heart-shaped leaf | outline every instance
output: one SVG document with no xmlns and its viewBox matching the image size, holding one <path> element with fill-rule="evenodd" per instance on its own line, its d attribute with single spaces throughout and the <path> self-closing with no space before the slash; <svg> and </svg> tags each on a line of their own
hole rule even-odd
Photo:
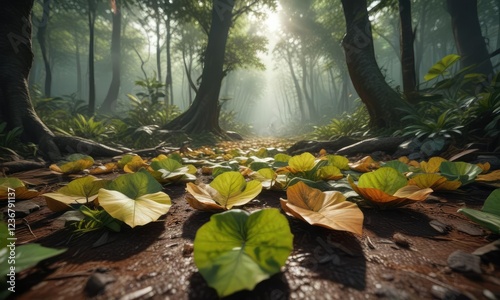
<svg viewBox="0 0 500 300">
<path fill-rule="evenodd" d="M 156 220 L 162 215 L 168 212 L 171 205 L 171 201 L 169 196 L 161 191 L 162 187 L 146 170 L 142 170 L 136 173 L 122 175 L 110 183 L 107 189 L 100 189 L 98 195 L 99 199 L 99 203 L 112 217 L 122 221 L 132 227 L 143 225 Z"/>
<path fill-rule="evenodd" d="M 106 180 L 102 180 L 90 175 L 72 181 L 66 186 L 61 188 L 55 192 L 42 194 L 45 198 L 48 208 L 56 212 L 72 209 L 70 205 L 77 204 L 85 204 L 94 201 L 97 197 L 99 189 L 104 188 L 110 181 Z"/>
<path fill-rule="evenodd" d="M 77 173 L 89 168 L 94 164 L 94 160 L 91 156 L 80 154 L 73 154 L 69 156 L 65 160 L 56 164 L 52 164 L 49 168 L 53 171 L 66 174 L 70 174 Z"/>
<path fill-rule="evenodd" d="M 220 298 L 241 290 L 251 290 L 260 282 L 279 272 L 293 249 L 293 239 L 287 219 L 276 209 L 264 209 L 250 214 L 241 210 L 233 210 L 213 215 L 208 223 L 204 224 L 197 232 L 194 242 L 194 261 L 200 272 L 210 286 L 216 290 Z"/>
<path fill-rule="evenodd" d="M 317 189 L 312 188 L 301 181 L 287 189 L 287 199 L 280 199 L 282 209 L 288 214 L 304 221 L 310 224 L 324 227 L 329 229 L 353 232 L 360 235 L 362 234 L 363 220 L 363 214 L 356 204 L 350 202 L 339 192 L 333 191 L 323 192 Z"/>
<path fill-rule="evenodd" d="M 197 186 L 191 183 L 188 183 L 186 189 L 189 193 L 185 196 L 188 202 L 193 208 L 199 209 L 207 206 L 214 209 L 218 206 L 221 209 L 230 209 L 234 206 L 240 206 L 246 204 L 257 196 L 262 191 L 262 184 L 256 180 L 246 182 L 244 177 L 238 172 L 231 171 L 223 173 L 218 176 L 208 185 L 201 184 Z M 201 202 L 197 204 L 194 202 Z M 211 205 L 206 203 L 211 203 Z"/>
</svg>

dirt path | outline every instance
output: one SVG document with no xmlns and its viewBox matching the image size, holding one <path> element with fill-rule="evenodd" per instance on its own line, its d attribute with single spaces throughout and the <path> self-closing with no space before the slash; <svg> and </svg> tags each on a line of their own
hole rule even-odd
<svg viewBox="0 0 500 300">
<path fill-rule="evenodd" d="M 462 194 L 449 194 L 444 198 L 434 196 L 423 203 L 411 205 L 402 209 L 385 211 L 363 208 L 365 216 L 363 237 L 312 226 L 289 217 L 294 239 L 294 249 L 281 273 L 259 284 L 254 291 L 234 294 L 229 299 L 432 299 L 494 299 L 500 296 L 500 273 L 497 266 L 482 263 L 482 275 L 467 275 L 453 271 L 448 267 L 447 258 L 453 251 L 460 250 L 469 253 L 495 239 L 456 211 L 466 203 L 468 207 L 480 207 L 488 190 L 472 188 Z M 166 187 L 164 191 L 173 199 L 173 205 L 168 214 L 157 222 L 115 234 L 109 234 L 104 245 L 94 246 L 103 233 L 89 234 L 76 238 L 70 231 L 62 229 L 56 220 L 58 215 L 49 211 L 42 197 L 32 200 L 42 208 L 24 218 L 31 229 L 20 222 L 17 233 L 19 243 L 34 242 L 53 247 L 68 247 L 67 252 L 18 275 L 16 299 L 82 299 L 91 297 L 97 299 L 217 299 L 215 291 L 208 287 L 194 265 L 192 253 L 192 243 L 198 228 L 210 219 L 210 214 L 194 211 L 184 199 L 184 185 Z M 279 206 L 279 197 L 285 197 L 285 193 L 266 191 L 244 208 L 248 210 Z M 445 224 L 445 233 L 440 233 L 429 224 Z M 107 286 L 103 289 L 99 289 L 99 284 Z"/>
</svg>

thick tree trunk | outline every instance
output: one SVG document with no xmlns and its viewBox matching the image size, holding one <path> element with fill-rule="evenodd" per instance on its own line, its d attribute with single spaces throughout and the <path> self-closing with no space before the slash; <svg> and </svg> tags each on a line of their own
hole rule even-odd
<svg viewBox="0 0 500 300">
<path fill-rule="evenodd" d="M 370 117 L 370 122 L 372 127 L 381 128 L 399 125 L 401 114 L 397 108 L 402 106 L 403 102 L 401 98 L 387 83 L 377 64 L 375 57 L 372 35 L 371 26 L 368 16 L 366 0 L 342 0 L 342 4 L 346 21 L 346 34 L 342 42 L 345 53 L 347 65 L 352 82 L 358 94 L 363 102 L 367 107 Z"/>
<path fill-rule="evenodd" d="M 119 93 L 121 81 L 121 13 L 121 7 L 120 0 L 115 0 L 115 5 L 112 17 L 112 34 L 111 49 L 112 71 L 112 80 L 108 92 L 104 101 L 100 109 L 104 112 L 111 112 L 115 111 L 116 103 Z"/>
<path fill-rule="evenodd" d="M 89 37 L 89 97 L 88 112 L 89 116 L 94 115 L 95 111 L 96 94 L 95 85 L 94 57 L 94 34 L 97 5 L 96 0 L 88 0 L 88 15 Z"/>
<path fill-rule="evenodd" d="M 28 86 L 28 78 L 33 59 L 31 34 L 32 30 L 31 17 L 31 11 L 34 0 L 18 0 L 16 1 L 6 1 L 0 10 L 0 122 L 6 122 L 8 130 L 18 127 L 23 128 L 22 140 L 26 142 L 32 142 L 38 144 L 40 153 L 45 157 L 54 160 L 60 159 L 61 155 L 59 149 L 69 152 L 78 152 L 101 156 L 112 155 L 119 155 L 121 151 L 107 147 L 81 139 L 70 137 L 58 138 L 50 131 L 38 117 L 32 106 Z"/>
<path fill-rule="evenodd" d="M 212 20 L 210 28 L 208 42 L 205 54 L 201 83 L 197 94 L 192 104 L 189 109 L 171 122 L 165 127 L 168 129 L 179 129 L 189 133 L 199 133 L 210 132 L 219 135 L 224 135 L 219 125 L 218 119 L 220 110 L 219 97 L 222 80 L 224 76 L 223 67 L 227 40 L 232 21 L 232 13 L 234 1 L 230 0 L 219 0 L 214 2 L 212 12 Z"/>
<path fill-rule="evenodd" d="M 414 34 L 412 24 L 411 0 L 399 0 L 400 31 L 400 38 L 401 60 L 402 71 L 403 91 L 406 98 L 409 102 L 413 102 L 414 97 L 415 99 L 416 87 L 415 59 L 414 48 Z"/>
<path fill-rule="evenodd" d="M 6 1 L 0 10 L 0 122 L 6 122 L 8 130 L 18 127 L 30 130 L 23 130 L 22 139 L 27 142 L 33 142 L 40 145 L 40 149 L 46 156 L 53 157 L 60 157 L 59 151 L 51 139 L 54 135 L 41 121 L 37 116 L 33 108 L 29 95 L 28 82 L 28 78 L 33 59 L 31 39 L 32 26 L 31 23 L 31 9 L 33 5 L 33 0 Z"/>
<path fill-rule="evenodd" d="M 45 69 L 45 78 L 44 93 L 45 97 L 50 97 L 51 95 L 52 76 L 51 67 L 49 61 L 47 48 L 46 44 L 47 34 L 47 30 L 50 13 L 50 0 L 43 0 L 43 10 L 42 17 L 38 20 L 38 24 L 37 39 L 39 43 L 41 51 Z"/>
<path fill-rule="evenodd" d="M 471 66 L 475 66 L 470 72 L 489 75 L 493 73 L 493 69 L 484 38 L 481 33 L 481 29 L 478 17 L 477 4 L 477 0 L 447 0 L 447 8 L 452 20 L 452 26 L 456 47 L 461 58 L 461 67 L 463 68 Z"/>
</svg>

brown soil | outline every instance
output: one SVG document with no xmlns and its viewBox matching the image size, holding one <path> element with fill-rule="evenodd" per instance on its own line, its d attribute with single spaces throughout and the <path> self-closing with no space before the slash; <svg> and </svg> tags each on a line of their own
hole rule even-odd
<svg viewBox="0 0 500 300">
<path fill-rule="evenodd" d="M 383 211 L 363 207 L 365 216 L 363 237 L 311 226 L 288 216 L 294 238 L 294 249 L 281 273 L 259 284 L 254 291 L 239 292 L 229 298 L 234 299 L 431 299 L 438 295 L 439 287 L 473 298 L 482 299 L 490 292 L 500 296 L 500 273 L 496 265 L 482 263 L 482 275 L 474 276 L 451 271 L 447 263 L 448 256 L 457 249 L 469 253 L 499 237 L 491 236 L 456 211 L 465 204 L 469 207 L 479 208 L 490 190 L 473 187 L 462 193 L 433 196 L 427 201 L 400 209 Z M 19 221 L 17 235 L 19 243 L 36 242 L 46 246 L 69 248 L 66 252 L 18 275 L 16 299 L 82 299 L 91 297 L 95 299 L 217 299 L 217 293 L 207 286 L 193 262 L 192 245 L 197 229 L 209 220 L 211 214 L 195 211 L 186 204 L 184 185 L 166 186 L 164 190 L 173 199 L 173 205 L 167 215 L 157 222 L 133 229 L 126 229 L 119 233 L 110 233 L 106 244 L 97 247 L 92 246 L 104 233 L 91 233 L 77 238 L 70 230 L 61 229 L 55 221 L 59 215 L 49 211 L 42 196 L 33 200 L 42 208 L 25 217 L 25 222 Z M 279 207 L 279 197 L 285 197 L 285 193 L 266 191 L 243 209 L 252 210 L 269 207 Z M 94 272 L 111 281 L 99 295 L 91 295 L 94 290 L 84 288 Z M 432 220 L 437 220 L 449 226 L 449 231 L 441 234 L 428 224 Z M 440 299 L 468 299 L 440 295 Z M 53 183 L 48 190 L 58 188 Z M 395 244 L 394 234 L 400 235 Z M 205 182 L 210 178 L 201 177 Z"/>
</svg>

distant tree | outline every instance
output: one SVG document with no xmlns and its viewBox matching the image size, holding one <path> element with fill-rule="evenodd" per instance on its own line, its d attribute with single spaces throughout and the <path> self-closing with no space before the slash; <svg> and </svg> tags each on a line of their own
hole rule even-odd
<svg viewBox="0 0 500 300">
<path fill-rule="evenodd" d="M 203 54 L 203 68 L 199 89 L 192 104 L 186 111 L 166 125 L 166 129 L 182 130 L 188 133 L 213 133 L 220 136 L 226 136 L 220 127 L 218 122 L 220 110 L 219 96 L 223 78 L 230 71 L 242 64 L 241 59 L 248 59 L 249 55 L 239 55 L 236 60 L 228 60 L 227 58 L 235 56 L 225 56 L 230 48 L 226 48 L 231 27 L 241 17 L 261 6 L 275 7 L 275 0 L 245 2 L 230 0 L 214 0 L 209 14 L 200 6 L 198 1 L 185 1 L 184 13 L 188 13 L 190 17 L 198 21 L 201 27 L 208 35 L 207 45 Z M 250 58 L 250 63 L 256 63 L 252 58 L 255 53 L 251 53 L 254 54 Z M 243 44 L 242 49 L 247 49 L 246 44 Z M 213 1 L 205 1 L 206 4 Z"/>
<path fill-rule="evenodd" d="M 51 5 L 51 0 L 43 0 L 43 4 L 42 16 L 39 18 L 37 18 L 38 31 L 36 36 L 40 46 L 43 62 L 44 62 L 45 76 L 44 93 L 45 97 L 51 97 L 52 76 L 52 72 L 49 60 L 47 46 L 47 30 L 49 21 Z"/>
<path fill-rule="evenodd" d="M 96 0 L 88 0 L 88 15 L 89 37 L 89 92 L 88 113 L 91 117 L 95 112 L 96 100 L 95 74 L 94 49 L 95 39 L 94 34 L 97 9 L 97 4 Z"/>
<path fill-rule="evenodd" d="M 477 0 L 447 0 L 447 8 L 452 20 L 452 27 L 456 46 L 461 57 L 461 64 L 462 68 L 471 66 L 475 66 L 470 72 L 481 73 L 488 75 L 493 73 L 493 68 L 486 45 L 485 40 L 482 34 L 478 17 Z"/>
<path fill-rule="evenodd" d="M 101 106 L 101 112 L 111 112 L 115 110 L 116 103 L 119 94 L 121 81 L 121 33 L 122 29 L 121 24 L 122 19 L 121 4 L 121 0 L 111 0 L 112 16 L 112 27 L 111 50 L 112 74 L 112 79 L 109 87 L 108 92 Z"/>
</svg>

